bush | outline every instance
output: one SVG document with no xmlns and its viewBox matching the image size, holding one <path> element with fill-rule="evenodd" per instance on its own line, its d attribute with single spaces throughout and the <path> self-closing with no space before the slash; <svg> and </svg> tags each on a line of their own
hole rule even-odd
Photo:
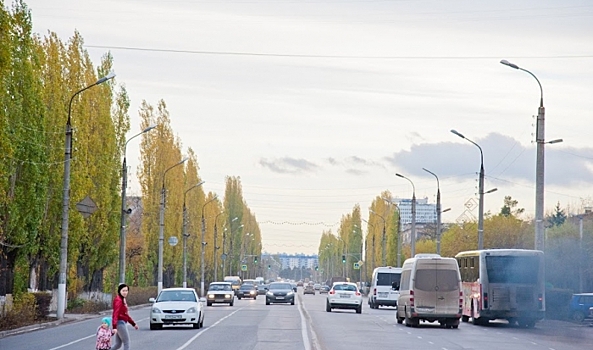
<svg viewBox="0 0 593 350">
<path fill-rule="evenodd" d="M 106 302 L 86 300 L 79 298 L 72 300 L 68 302 L 68 308 L 67 308 L 70 313 L 76 313 L 83 314 L 98 313 L 109 309 L 112 307 Z"/>
<path fill-rule="evenodd" d="M 148 299 L 152 297 L 156 298 L 159 289 L 155 286 L 151 286 L 149 287 L 130 287 L 130 291 L 127 297 L 127 302 L 128 306 L 132 306 L 146 304 L 148 303 Z M 113 294 L 117 296 L 117 291 Z"/>
<path fill-rule="evenodd" d="M 5 313 L 4 317 L 0 318 L 0 330 L 7 330 L 22 327 L 34 323 L 36 319 L 36 309 L 35 296 L 30 293 L 24 293 L 14 298 L 12 308 Z"/>
<path fill-rule="evenodd" d="M 35 299 L 36 309 L 36 319 L 39 320 L 47 318 L 49 314 L 49 310 L 51 302 L 52 297 L 52 293 L 42 292 L 32 293 Z"/>
</svg>

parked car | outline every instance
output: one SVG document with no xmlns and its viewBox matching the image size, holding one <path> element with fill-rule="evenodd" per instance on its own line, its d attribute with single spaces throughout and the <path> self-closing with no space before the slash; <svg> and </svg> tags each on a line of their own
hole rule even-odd
<svg viewBox="0 0 593 350">
<path fill-rule="evenodd" d="M 327 294 L 329 292 L 330 288 L 329 286 L 325 285 L 324 285 L 320 287 L 319 293 L 322 294 Z"/>
<path fill-rule="evenodd" d="M 240 301 L 243 298 L 252 298 L 255 300 L 257 297 L 257 289 L 255 285 L 247 283 L 242 285 L 241 286 L 237 292 L 237 297 Z"/>
<path fill-rule="evenodd" d="M 191 325 L 196 329 L 203 327 L 205 306 L 206 298 L 199 298 L 195 290 L 191 288 L 168 288 L 162 290 L 156 298 L 150 298 L 149 300 L 152 304 L 150 311 L 150 317 L 149 321 L 151 330 L 161 329 L 165 325 Z"/>
<path fill-rule="evenodd" d="M 307 294 L 311 294 L 315 295 L 316 293 L 313 284 L 307 284 L 306 286 L 305 284 L 303 291 L 303 295 Z"/>
<path fill-rule="evenodd" d="M 326 311 L 330 312 L 334 309 L 354 309 L 359 315 L 362 311 L 362 296 L 355 283 L 347 282 L 335 282 L 327 294 L 326 305 Z"/>
<path fill-rule="evenodd" d="M 294 291 L 290 283 L 286 282 L 273 282 L 269 284 L 269 289 L 266 295 L 266 305 L 270 305 L 272 303 L 291 303 L 291 305 L 295 305 L 295 298 Z"/>
<path fill-rule="evenodd" d="M 229 282 L 212 282 L 209 286 L 207 293 L 207 306 L 212 306 L 213 303 L 228 303 L 231 307 L 234 303 L 234 293 L 232 289 L 232 284 Z"/>
<path fill-rule="evenodd" d="M 569 308 L 569 314 L 572 320 L 576 322 L 582 322 L 588 315 L 590 308 L 593 307 L 593 293 L 579 293 L 572 296 Z"/>
</svg>

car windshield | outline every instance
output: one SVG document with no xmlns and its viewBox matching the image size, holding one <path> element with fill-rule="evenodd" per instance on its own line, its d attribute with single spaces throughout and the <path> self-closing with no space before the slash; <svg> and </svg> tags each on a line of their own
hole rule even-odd
<svg viewBox="0 0 593 350">
<path fill-rule="evenodd" d="M 345 291 L 351 291 L 355 292 L 357 290 L 356 286 L 352 285 L 345 284 L 343 285 L 334 285 L 334 290 Z"/>
<path fill-rule="evenodd" d="M 175 301 L 187 301 L 196 302 L 196 298 L 194 293 L 191 291 L 162 291 L 159 296 L 157 300 L 157 302 Z"/>
<path fill-rule="evenodd" d="M 270 284 L 269 289 L 272 290 L 283 290 L 292 289 L 291 285 L 286 283 L 280 283 L 276 284 Z"/>
<path fill-rule="evenodd" d="M 232 289 L 230 285 L 224 284 L 211 284 L 209 288 L 210 291 L 231 291 Z"/>
<path fill-rule="evenodd" d="M 251 290 L 255 288 L 255 286 L 251 284 L 245 284 L 240 287 L 241 290 Z"/>
</svg>

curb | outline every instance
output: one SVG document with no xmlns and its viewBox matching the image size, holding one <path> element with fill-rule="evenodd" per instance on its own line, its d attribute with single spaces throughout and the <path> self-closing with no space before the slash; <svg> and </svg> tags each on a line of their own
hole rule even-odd
<svg viewBox="0 0 593 350">
<path fill-rule="evenodd" d="M 22 327 L 4 331 L 0 331 L 0 339 L 10 336 L 25 333 L 31 332 L 44 329 L 58 326 L 62 324 L 68 323 L 72 323 L 81 321 L 97 317 L 111 314 L 113 310 L 105 310 L 98 313 L 88 314 L 70 314 L 69 318 L 67 313 L 62 320 L 57 320 L 45 322 L 40 323 Z M 152 304 L 143 304 L 130 307 L 129 306 L 129 310 L 133 310 L 142 308 Z"/>
</svg>

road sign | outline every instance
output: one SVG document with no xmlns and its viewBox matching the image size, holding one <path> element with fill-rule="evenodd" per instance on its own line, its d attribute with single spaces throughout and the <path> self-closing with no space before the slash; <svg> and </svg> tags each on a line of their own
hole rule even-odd
<svg viewBox="0 0 593 350">
<path fill-rule="evenodd" d="M 360 264 L 357 262 L 356 262 L 353 264 L 353 268 L 356 270 L 360 269 Z"/>
<path fill-rule="evenodd" d="M 227 256 L 227 255 L 228 254 L 224 253 L 222 254 L 221 255 L 221 260 L 226 260 Z"/>
<path fill-rule="evenodd" d="M 170 246 L 174 246 L 177 245 L 178 241 L 178 238 L 175 236 L 171 236 L 168 240 L 168 242 Z"/>
<path fill-rule="evenodd" d="M 243 264 L 242 266 L 241 264 L 241 270 L 243 271 L 247 271 L 247 265 Z"/>
</svg>

